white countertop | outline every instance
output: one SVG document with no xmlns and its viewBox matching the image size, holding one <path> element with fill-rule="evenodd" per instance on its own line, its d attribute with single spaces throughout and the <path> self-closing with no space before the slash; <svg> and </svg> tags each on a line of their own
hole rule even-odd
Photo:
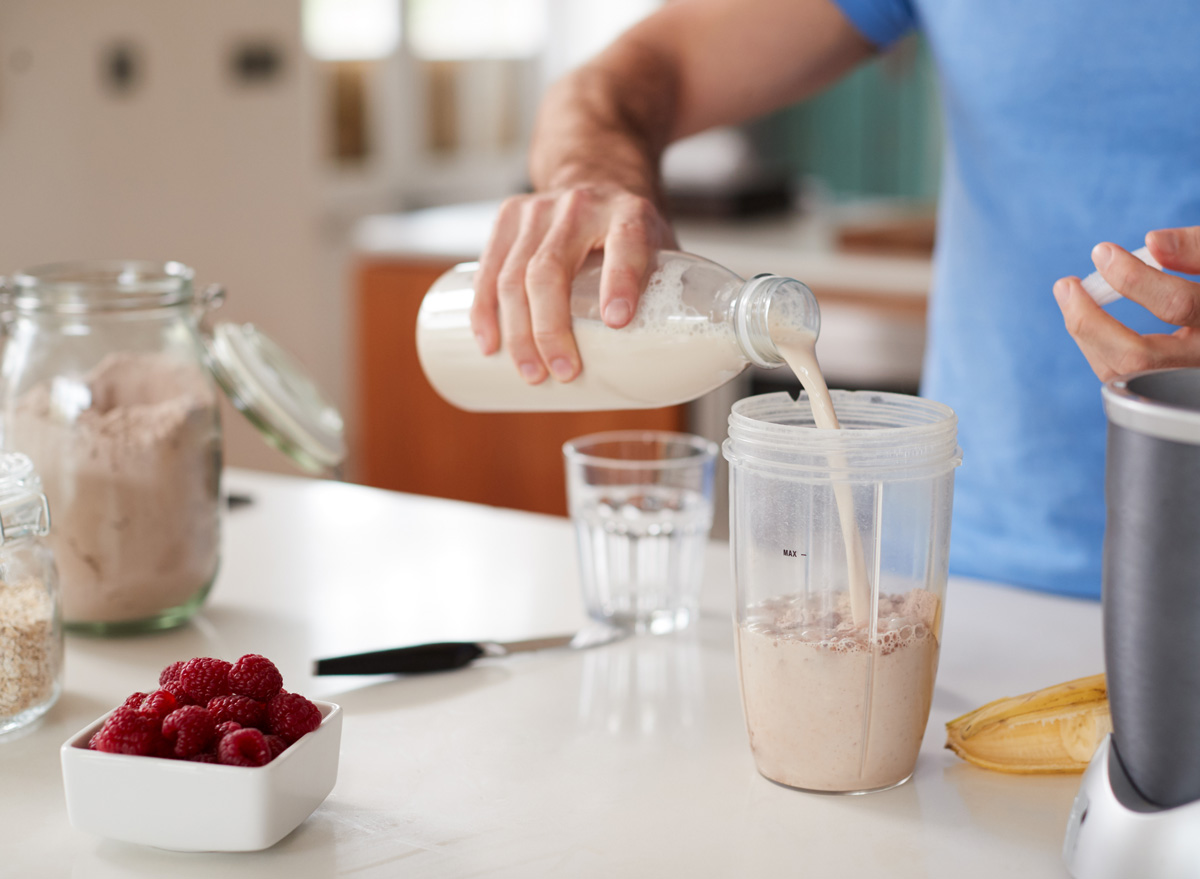
<svg viewBox="0 0 1200 879">
<path fill-rule="evenodd" d="M 228 515 L 223 569 L 207 606 L 189 626 L 167 633 L 126 639 L 67 638 L 66 692 L 39 727 L 0 744 L 2 876 L 141 877 L 542 877 L 807 875 L 849 877 L 1065 877 L 1058 853 L 1079 776 L 1012 777 L 970 767 L 943 749 L 945 721 L 990 700 L 1102 670 L 1100 606 L 960 579 L 950 583 L 940 670 L 928 729 L 914 779 L 896 790 L 858 797 L 807 795 L 766 782 L 754 769 L 744 730 L 733 653 L 728 547 L 711 543 L 701 621 L 687 634 L 631 639 L 581 653 L 562 650 L 480 661 L 461 671 L 403 679 L 308 678 L 312 658 L 423 641 L 526 637 L 572 630 L 583 623 L 571 528 L 565 520 L 321 481 L 230 471 L 226 489 L 253 496 L 254 503 Z M 238 656 L 249 651 L 275 658 L 290 689 L 341 703 L 345 712 L 339 780 L 331 796 L 302 826 L 269 851 L 251 854 L 180 854 L 108 841 L 74 830 L 67 821 L 58 762 L 59 744 L 131 692 L 152 686 L 162 665 L 196 655 Z"/>
</svg>

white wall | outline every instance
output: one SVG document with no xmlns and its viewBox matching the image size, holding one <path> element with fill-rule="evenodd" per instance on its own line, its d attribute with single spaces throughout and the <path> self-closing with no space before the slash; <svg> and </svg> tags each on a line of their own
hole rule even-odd
<svg viewBox="0 0 1200 879">
<path fill-rule="evenodd" d="M 315 69 L 302 52 L 298 0 L 1 0 L 0 5 L 0 273 L 47 261 L 96 257 L 175 259 L 194 266 L 200 282 L 222 281 L 229 290 L 221 320 L 254 321 L 305 363 L 339 405 L 347 403 L 346 333 L 347 311 L 336 268 L 328 266 L 322 243 L 319 121 Z M 246 39 L 270 40 L 283 51 L 282 74 L 269 83 L 241 85 L 229 71 L 232 47 Z M 227 457 L 230 464 L 289 470 L 290 462 L 264 445 L 236 413 L 226 412 Z M 139 88 L 117 96 L 101 82 L 103 50 L 117 40 L 139 46 L 146 67 Z"/>
</svg>

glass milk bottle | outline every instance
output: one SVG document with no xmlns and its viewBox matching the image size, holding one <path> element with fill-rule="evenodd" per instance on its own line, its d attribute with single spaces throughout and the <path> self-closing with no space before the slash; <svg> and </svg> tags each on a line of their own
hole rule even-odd
<svg viewBox="0 0 1200 879">
<path fill-rule="evenodd" d="M 784 363 L 767 327 L 787 326 L 815 338 L 819 330 L 819 310 L 810 288 L 795 280 L 775 275 L 759 275 L 747 281 L 711 261 L 681 252 L 661 251 L 656 254 L 651 273 L 632 322 L 617 330 L 602 323 L 599 305 L 601 255 L 590 256 L 572 284 L 571 307 L 573 330 L 583 366 L 580 376 L 565 384 L 550 378 L 536 386 L 525 383 L 505 350 L 486 356 L 480 352 L 469 325 L 477 263 L 461 263 L 438 279 L 425 296 L 417 320 L 417 346 L 420 362 L 430 383 L 445 400 L 469 411 L 556 411 L 655 408 L 688 402 L 726 383 L 752 364 L 771 369 Z"/>
</svg>

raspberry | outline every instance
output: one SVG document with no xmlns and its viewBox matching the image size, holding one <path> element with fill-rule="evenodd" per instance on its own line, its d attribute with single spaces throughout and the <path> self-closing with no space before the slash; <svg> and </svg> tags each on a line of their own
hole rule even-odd
<svg viewBox="0 0 1200 879">
<path fill-rule="evenodd" d="M 200 753 L 212 740 L 215 734 L 215 722 L 210 712 L 201 706 L 192 705 L 179 708 L 167 715 L 162 722 L 162 735 L 173 747 L 173 752 L 176 757 L 187 758 Z"/>
<path fill-rule="evenodd" d="M 263 733 L 256 729 L 241 729 L 222 738 L 218 744 L 217 753 L 218 762 L 229 765 L 248 766 L 263 766 L 271 760 L 271 753 Z"/>
<path fill-rule="evenodd" d="M 231 720 L 216 723 L 216 737 L 219 739 L 225 736 L 243 728 L 241 724 Z"/>
<path fill-rule="evenodd" d="M 280 692 L 282 685 L 282 676 L 275 665 L 268 658 L 255 654 L 246 654 L 239 658 L 233 665 L 229 673 L 229 681 L 231 692 L 237 695 L 247 696 L 262 702 L 267 702 Z"/>
<path fill-rule="evenodd" d="M 161 740 L 161 734 L 158 721 L 154 717 L 143 715 L 133 708 L 126 706 L 121 706 L 107 719 L 99 732 L 92 738 L 91 746 L 94 750 L 111 753 L 151 756 L 157 755 Z"/>
<path fill-rule="evenodd" d="M 175 698 L 177 707 L 185 705 L 196 704 L 195 700 L 185 692 L 182 685 L 178 680 L 174 680 L 161 684 L 159 688 L 161 691 L 168 692 Z"/>
<path fill-rule="evenodd" d="M 159 683 L 160 687 L 170 682 L 179 681 L 181 671 L 186 662 L 181 660 L 172 663 L 165 667 L 161 672 L 159 678 Z"/>
<path fill-rule="evenodd" d="M 214 657 L 199 657 L 171 663 L 160 671 L 158 688 L 148 693 L 132 693 L 91 738 L 87 747 L 100 751 L 246 766 L 261 766 L 276 758 L 302 736 L 319 728 L 323 716 L 311 700 L 282 689 L 282 675 L 272 661 L 259 654 L 244 654 L 233 664 Z"/>
<path fill-rule="evenodd" d="M 138 709 L 143 714 L 155 717 L 161 720 L 179 706 L 175 697 L 170 691 L 159 689 L 145 697 Z"/>
<path fill-rule="evenodd" d="M 186 694 L 200 705 L 206 705 L 213 697 L 230 694 L 228 676 L 231 664 L 223 660 L 206 657 L 198 657 L 188 660 L 182 667 L 180 673 L 180 682 Z"/>
<path fill-rule="evenodd" d="M 208 709 L 218 723 L 225 721 L 237 721 L 242 727 L 265 728 L 267 723 L 266 705 L 247 696 L 233 695 L 214 697 L 208 704 Z"/>
<path fill-rule="evenodd" d="M 271 755 L 271 760 L 273 760 L 289 747 L 288 742 L 280 736 L 271 734 L 265 736 L 266 741 Z"/>
<path fill-rule="evenodd" d="M 320 725 L 322 718 L 318 707 L 302 695 L 282 691 L 267 704 L 270 732 L 280 736 L 291 744 L 307 733 L 314 731 Z"/>
</svg>

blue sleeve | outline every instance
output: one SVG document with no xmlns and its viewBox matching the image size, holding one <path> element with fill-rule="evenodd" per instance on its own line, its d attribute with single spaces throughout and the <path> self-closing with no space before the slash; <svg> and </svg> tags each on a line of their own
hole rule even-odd
<svg viewBox="0 0 1200 879">
<path fill-rule="evenodd" d="M 914 28 L 917 23 L 916 13 L 910 0 L 833 0 L 852 24 L 871 42 L 879 48 L 885 48 Z"/>
</svg>

